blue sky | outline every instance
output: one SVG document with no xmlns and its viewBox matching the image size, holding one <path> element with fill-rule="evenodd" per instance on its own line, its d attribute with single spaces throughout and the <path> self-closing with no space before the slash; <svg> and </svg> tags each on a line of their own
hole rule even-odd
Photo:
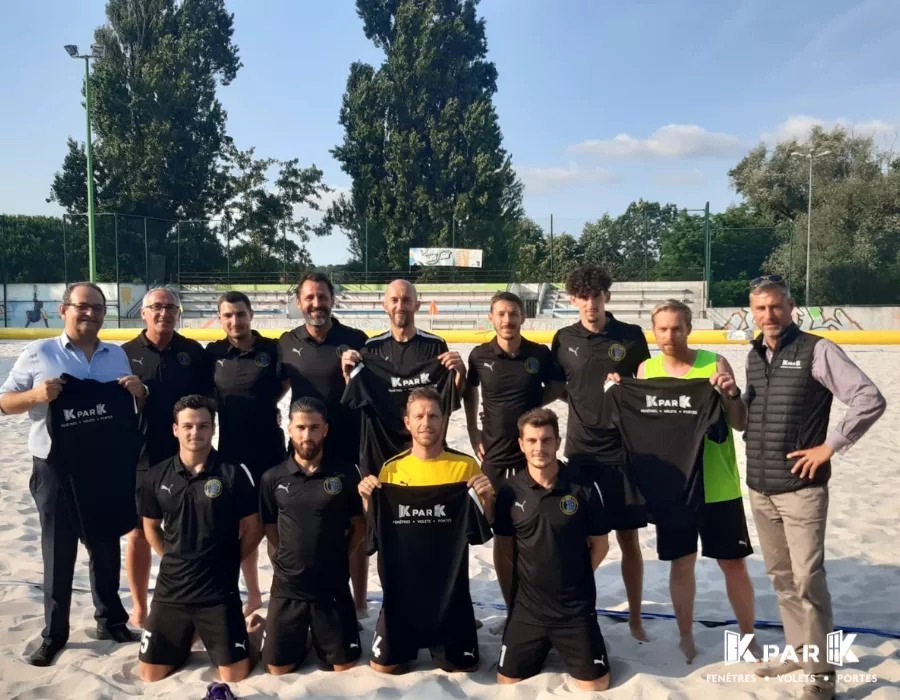
<svg viewBox="0 0 900 700">
<path fill-rule="evenodd" d="M 579 232 L 584 221 L 620 211 L 640 197 L 685 207 L 722 209 L 739 198 L 728 186 L 727 170 L 755 143 L 806 134 L 813 123 L 841 123 L 875 134 L 880 144 L 889 146 L 900 131 L 900 23 L 897 0 L 633 0 L 482 0 L 479 11 L 486 18 L 489 52 L 499 71 L 499 90 L 495 101 L 508 150 L 526 186 L 526 213 L 546 227 L 552 213 L 556 231 Z M 317 164 L 338 192 L 350 184 L 328 152 L 343 139 L 337 118 L 350 63 L 356 59 L 379 63 L 382 55 L 364 38 L 353 0 L 229 0 L 244 67 L 233 84 L 218 93 L 229 114 L 228 129 L 239 147 L 257 146 L 257 154 Z M 80 104 L 81 64 L 68 58 L 61 47 L 68 42 L 89 45 L 94 27 L 104 22 L 103 0 L 5 0 L 0 28 L 0 154 L 0 213 L 62 213 L 46 201 L 52 175 L 62 162 L 67 135 L 84 138 L 84 114 Z M 313 260 L 321 265 L 346 260 L 345 242 L 340 235 L 312 241 Z"/>
</svg>

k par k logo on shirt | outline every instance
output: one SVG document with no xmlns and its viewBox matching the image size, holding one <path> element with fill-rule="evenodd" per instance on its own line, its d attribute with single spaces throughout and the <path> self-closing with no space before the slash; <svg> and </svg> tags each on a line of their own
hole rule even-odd
<svg viewBox="0 0 900 700">
<path fill-rule="evenodd" d="M 441 504 L 435 504 L 434 506 L 421 508 L 407 505 L 398 504 L 398 519 L 395 523 L 404 523 L 413 520 L 419 523 L 433 522 L 439 519 L 445 519 L 449 522 L 446 518 L 446 506 Z"/>
<path fill-rule="evenodd" d="M 102 417 L 110 418 L 107 414 L 106 405 L 103 403 L 98 403 L 94 408 L 81 410 L 75 409 L 63 409 L 63 417 L 64 423 L 69 423 L 73 421 L 84 422 L 91 422 L 98 418 L 105 419 Z"/>
<path fill-rule="evenodd" d="M 692 408 L 690 396 L 682 395 L 677 398 L 666 398 L 648 394 L 645 396 L 646 400 L 646 408 L 640 412 L 649 414 L 666 413 L 691 414 L 695 414 L 698 412 Z"/>
<path fill-rule="evenodd" d="M 397 389 L 404 390 L 412 387 L 425 386 L 429 385 L 431 382 L 430 375 L 428 372 L 424 372 L 415 377 L 407 378 L 396 377 L 396 376 L 391 377 L 391 389 Z"/>
</svg>

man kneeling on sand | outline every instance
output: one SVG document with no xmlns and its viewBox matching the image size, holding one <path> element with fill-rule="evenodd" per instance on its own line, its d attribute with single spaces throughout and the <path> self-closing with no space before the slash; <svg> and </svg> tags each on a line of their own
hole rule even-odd
<svg viewBox="0 0 900 700">
<path fill-rule="evenodd" d="M 257 617 L 248 625 L 243 616 L 238 586 L 240 562 L 259 546 L 261 539 L 256 490 L 247 467 L 222 463 L 211 445 L 215 427 L 215 401 L 195 394 L 179 399 L 174 408 L 174 433 L 179 443 L 179 454 L 151 468 L 140 494 L 139 508 L 146 537 L 161 559 L 155 592 L 141 641 L 139 674 L 146 683 L 161 680 L 186 662 L 196 632 L 225 682 L 236 682 L 248 677 L 257 657 L 262 628 Z"/>
</svg>

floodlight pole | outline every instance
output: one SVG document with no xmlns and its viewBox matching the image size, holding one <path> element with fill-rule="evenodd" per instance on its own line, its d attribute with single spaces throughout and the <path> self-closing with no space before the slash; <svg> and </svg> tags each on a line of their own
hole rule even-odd
<svg viewBox="0 0 900 700">
<path fill-rule="evenodd" d="M 96 282 L 96 257 L 94 211 L 94 180 L 92 154 L 91 114 L 92 108 L 89 61 L 91 56 L 83 56 L 85 65 L 86 129 L 86 154 L 87 176 L 87 199 L 89 274 L 89 281 Z"/>
</svg>

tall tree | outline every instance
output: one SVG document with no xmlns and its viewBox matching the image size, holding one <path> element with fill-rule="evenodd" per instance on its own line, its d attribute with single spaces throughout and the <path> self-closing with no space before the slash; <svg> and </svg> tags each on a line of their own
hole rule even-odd
<svg viewBox="0 0 900 700">
<path fill-rule="evenodd" d="M 224 0 L 108 0 L 106 7 L 107 24 L 95 30 L 95 42 L 105 47 L 105 56 L 92 62 L 94 157 L 97 210 L 164 219 L 201 219 L 217 214 L 225 203 L 227 170 L 224 155 L 231 142 L 225 131 L 226 114 L 215 94 L 218 86 L 230 84 L 240 67 L 237 48 L 232 41 L 234 16 L 226 11 Z M 61 171 L 53 179 L 50 198 L 74 214 L 86 211 L 84 193 L 86 189 L 84 145 L 70 139 Z M 149 247 L 153 252 L 165 253 L 166 236 L 173 235 L 173 227 L 157 225 Z"/>
<path fill-rule="evenodd" d="M 350 196 L 342 197 L 329 211 L 328 222 L 347 230 L 351 255 L 358 260 L 367 257 L 370 269 L 404 267 L 409 247 L 434 245 L 483 248 L 485 267 L 508 267 L 512 259 L 506 241 L 509 225 L 521 217 L 521 188 L 506 152 L 492 100 L 496 88 L 497 70 L 488 59 L 484 20 L 476 15 L 477 0 L 356 0 L 366 36 L 385 53 L 385 62 L 377 69 L 362 63 L 352 64 L 339 117 L 346 133 L 342 144 L 331 151 L 353 182 Z M 363 238 L 368 225 L 368 246 Z"/>
</svg>

